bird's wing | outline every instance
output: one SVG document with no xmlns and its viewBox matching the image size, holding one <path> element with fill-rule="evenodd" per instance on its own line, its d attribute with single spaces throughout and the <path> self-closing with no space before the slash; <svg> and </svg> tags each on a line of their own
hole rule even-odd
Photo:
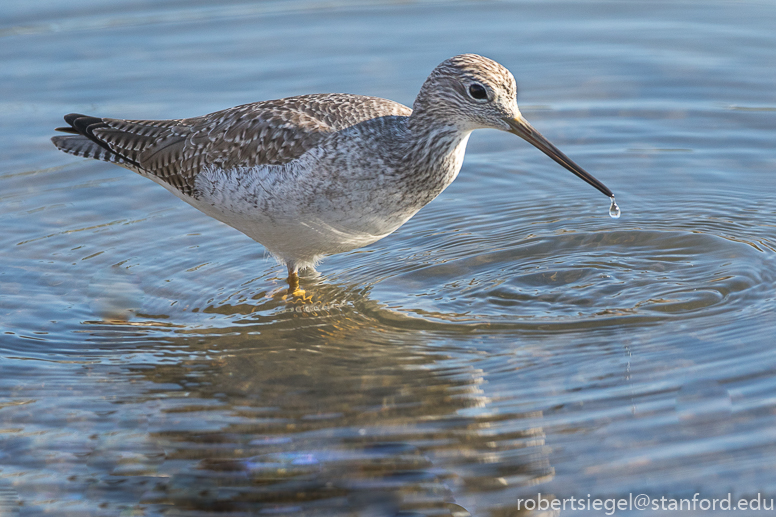
<svg viewBox="0 0 776 517">
<path fill-rule="evenodd" d="M 195 118 L 175 120 L 124 120 L 72 114 L 65 117 L 69 127 L 57 129 L 71 135 L 54 137 L 53 141 L 58 148 L 68 153 L 117 163 L 140 173 L 158 178 L 187 194 L 192 193 L 196 176 L 206 167 L 213 166 L 225 169 L 263 165 L 278 165 L 292 161 L 317 145 L 325 136 L 369 119 L 386 116 L 409 116 L 412 110 L 404 105 L 385 99 L 347 94 L 314 94 L 242 105 Z"/>
</svg>

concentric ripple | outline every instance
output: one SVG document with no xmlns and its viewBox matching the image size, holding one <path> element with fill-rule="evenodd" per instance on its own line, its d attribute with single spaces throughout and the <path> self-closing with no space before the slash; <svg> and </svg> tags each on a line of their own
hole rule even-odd
<svg viewBox="0 0 776 517">
<path fill-rule="evenodd" d="M 423 304 L 417 309 L 427 315 L 434 313 L 460 314 L 461 320 L 539 320 L 543 322 L 579 322 L 616 317 L 619 322 L 630 317 L 655 320 L 667 317 L 691 317 L 695 314 L 713 315 L 719 311 L 741 309 L 756 291 L 773 282 L 773 270 L 752 265 L 764 262 L 765 255 L 749 245 L 708 234 L 673 231 L 628 230 L 629 231 L 564 233 L 530 238 L 507 248 L 428 266 L 411 272 L 397 275 L 384 282 L 393 290 L 410 290 L 419 285 L 425 286 Z"/>
</svg>

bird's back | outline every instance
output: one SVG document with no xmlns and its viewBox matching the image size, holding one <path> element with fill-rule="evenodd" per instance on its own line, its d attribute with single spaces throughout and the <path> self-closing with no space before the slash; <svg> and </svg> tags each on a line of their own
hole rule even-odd
<svg viewBox="0 0 776 517">
<path fill-rule="evenodd" d="M 164 182 L 186 195 L 192 195 L 196 177 L 205 167 L 215 167 L 225 170 L 263 165 L 278 165 L 290 162 L 316 146 L 325 136 L 370 119 L 387 116 L 409 116 L 413 110 L 403 105 L 386 99 L 348 94 L 313 94 L 242 105 L 194 118 L 171 120 L 126 120 L 71 114 L 64 117 L 69 126 L 58 130 L 71 134 L 51 138 L 58 148 L 70 154 L 112 162 Z"/>
</svg>

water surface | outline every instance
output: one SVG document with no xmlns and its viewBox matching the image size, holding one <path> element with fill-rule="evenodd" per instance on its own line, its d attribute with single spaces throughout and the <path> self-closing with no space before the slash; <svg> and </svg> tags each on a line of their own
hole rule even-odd
<svg viewBox="0 0 776 517">
<path fill-rule="evenodd" d="M 518 497 L 628 497 L 628 493 L 683 497 L 776 496 L 776 355 L 773 350 L 776 262 L 776 66 L 776 8 L 768 2 L 660 2 L 641 5 L 593 1 L 410 3 L 226 2 L 124 2 L 120 8 L 90 0 L 4 3 L 0 7 L 0 326 L 0 512 L 25 515 L 461 515 L 516 516 Z M 607 215 L 608 200 L 519 139 L 494 131 L 475 132 L 457 182 L 397 232 L 372 246 L 328 259 L 302 286 L 315 297 L 312 306 L 289 306 L 279 298 L 285 272 L 252 240 L 185 205 L 157 185 L 123 169 L 58 153 L 48 140 L 65 112 L 128 118 L 181 118 L 258 100 L 305 93 L 339 91 L 381 96 L 410 104 L 426 76 L 443 58 L 472 51 L 500 61 L 516 74 L 522 112 L 542 133 L 614 191 L 624 214 L 616 221 Z"/>
</svg>

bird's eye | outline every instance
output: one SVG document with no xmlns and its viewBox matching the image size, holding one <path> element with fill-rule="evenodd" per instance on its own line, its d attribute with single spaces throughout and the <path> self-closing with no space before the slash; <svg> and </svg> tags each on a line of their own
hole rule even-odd
<svg viewBox="0 0 776 517">
<path fill-rule="evenodd" d="M 477 100 L 487 100 L 488 98 L 487 91 L 483 85 L 476 83 L 469 86 L 469 93 L 471 97 Z"/>
</svg>

